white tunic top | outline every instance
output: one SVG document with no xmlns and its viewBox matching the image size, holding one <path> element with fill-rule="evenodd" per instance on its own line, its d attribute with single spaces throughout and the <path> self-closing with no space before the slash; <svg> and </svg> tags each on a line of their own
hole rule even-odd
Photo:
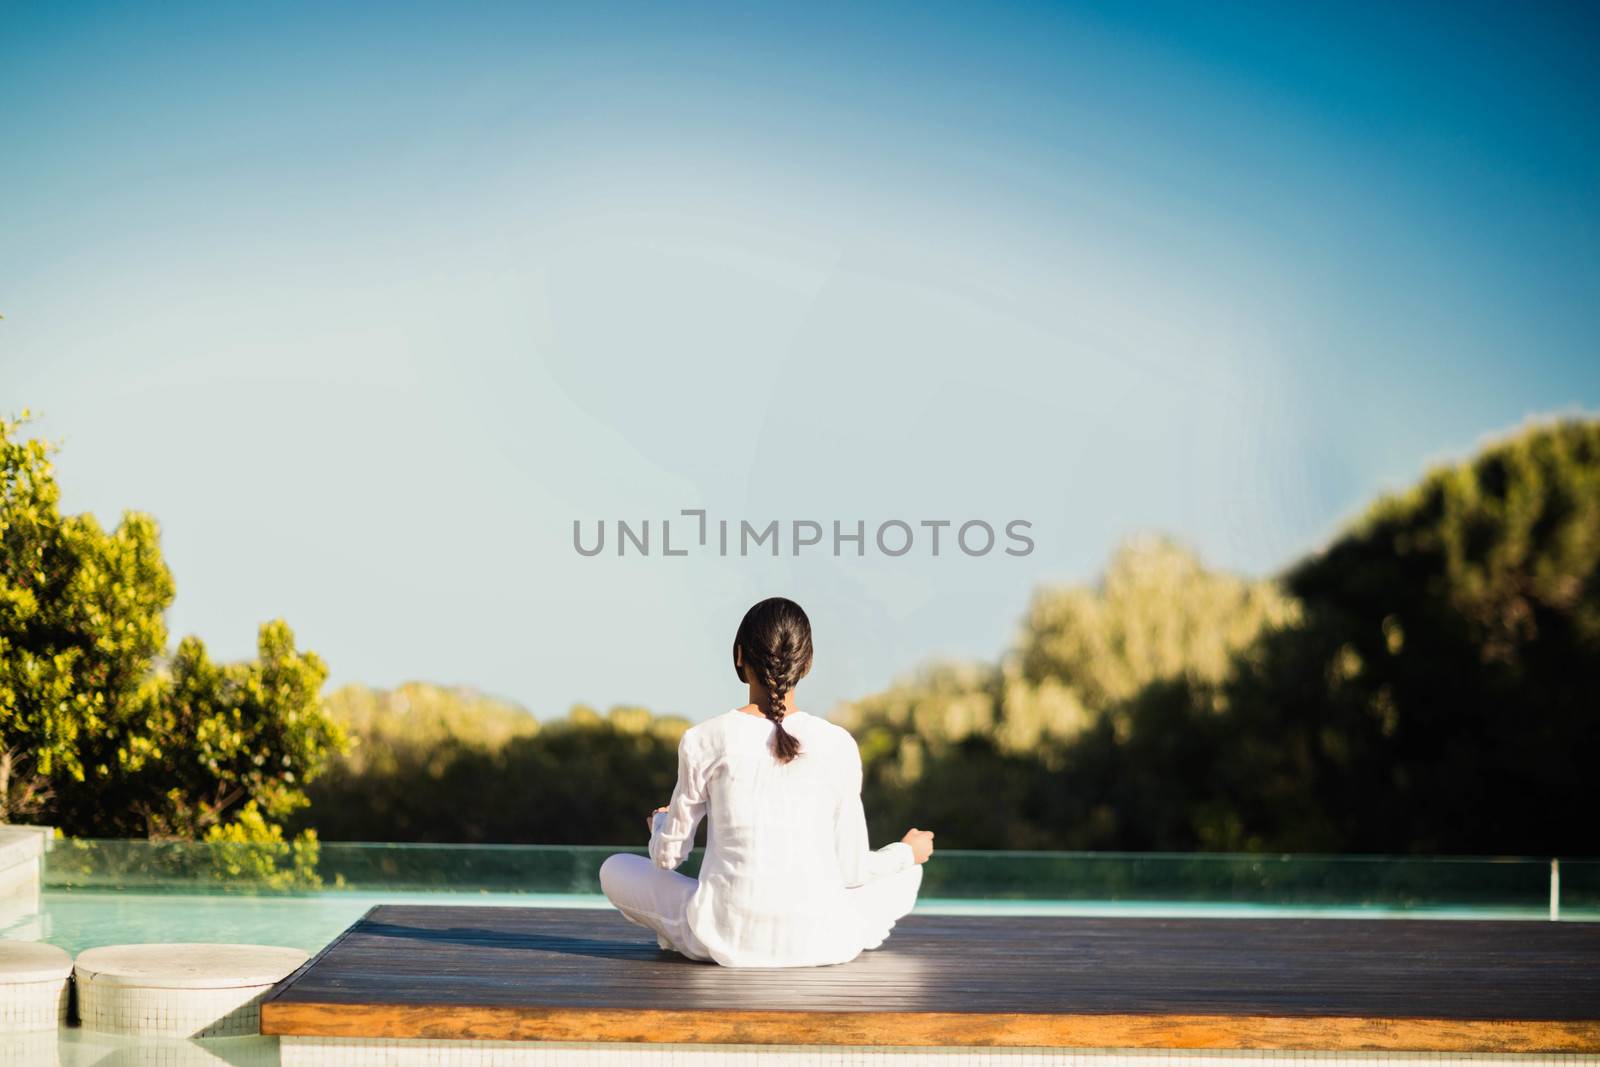
<svg viewBox="0 0 1600 1067">
<path fill-rule="evenodd" d="M 797 710 L 784 717 L 784 728 L 800 741 L 801 755 L 781 765 L 772 751 L 773 723 L 735 709 L 689 728 L 680 741 L 678 779 L 667 811 L 655 815 L 648 853 L 657 867 L 676 869 L 692 849 L 698 821 L 709 814 L 707 846 L 686 918 L 687 926 L 712 960 L 726 966 L 805 966 L 846 962 L 884 939 L 888 929 L 867 929 L 870 922 L 850 901 L 846 889 L 915 865 L 911 847 L 902 841 L 871 851 L 861 798 L 862 766 L 858 745 L 847 729 Z"/>
</svg>

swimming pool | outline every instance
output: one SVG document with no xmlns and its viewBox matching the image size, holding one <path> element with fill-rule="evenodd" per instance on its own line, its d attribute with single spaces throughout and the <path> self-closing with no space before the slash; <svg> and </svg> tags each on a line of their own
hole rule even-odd
<svg viewBox="0 0 1600 1067">
<path fill-rule="evenodd" d="M 603 895 L 578 893 L 485 893 L 338 891 L 312 894 L 254 895 L 87 889 L 77 890 L 47 889 L 41 894 L 39 910 L 0 934 L 53 943 L 75 955 L 89 948 L 123 943 L 195 941 L 278 945 L 316 952 L 378 904 L 469 904 L 485 906 L 607 908 Z M 1399 908 L 1379 906 L 1341 907 L 1189 902 L 973 900 L 928 897 L 918 903 L 918 914 L 1105 915 L 1195 917 L 1358 917 L 1499 918 L 1542 919 L 1548 916 L 1537 908 Z M 1600 918 L 1584 910 L 1568 912 L 1567 919 Z"/>
<path fill-rule="evenodd" d="M 316 953 L 378 904 L 419 904 L 506 907 L 606 908 L 594 877 L 603 859 L 617 847 L 465 846 L 324 843 L 313 869 L 286 879 L 270 858 L 233 855 L 203 844 L 130 841 L 58 841 L 46 858 L 42 888 L 30 906 L 0 914 L 0 937 L 48 941 L 76 955 L 91 947 L 144 942 L 230 942 L 291 947 Z M 928 869 L 917 913 L 968 915 L 1505 919 L 1585 921 L 1600 920 L 1600 862 L 1517 858 L 1367 857 L 979 852 L 942 850 Z M 277 1039 L 230 1039 L 220 1042 L 111 1038 L 74 1029 L 47 1036 L 23 1035 L 0 1039 L 0 1064 L 183 1063 L 277 1064 Z M 735 1051 L 701 1049 L 709 1060 Z M 819 1053 L 806 1063 L 834 1061 Z M 683 869 L 695 874 L 697 855 Z"/>
<path fill-rule="evenodd" d="M 99 945 L 154 941 L 223 941 L 283 945 L 315 952 L 374 905 L 385 903 L 479 904 L 493 906 L 604 907 L 596 873 L 613 846 L 475 846 L 324 842 L 309 879 L 283 880 L 273 862 L 192 842 L 63 840 L 46 854 L 39 908 L 0 919 L 0 936 L 50 941 L 74 953 Z M 918 912 L 950 914 L 1089 915 L 1221 917 L 1411 917 L 1499 919 L 1600 919 L 1600 862 L 1521 858 L 1333 856 L 1222 854 L 1006 852 L 942 850 L 927 868 Z M 697 869 L 698 851 L 682 869 L 691 876 Z"/>
<path fill-rule="evenodd" d="M 0 936 L 51 942 L 74 954 L 101 945 L 156 941 L 211 941 L 279 945 L 315 952 L 377 904 L 476 904 L 503 907 L 607 907 L 594 875 L 611 846 L 323 845 L 316 867 L 322 888 L 284 888 L 259 877 L 218 877 L 218 855 L 201 844 L 139 841 L 63 841 L 48 853 L 38 906 L 0 921 Z M 1167 917 L 1517 918 L 1521 920 L 1600 920 L 1600 862 L 1481 857 L 1248 856 L 1240 854 L 995 853 L 946 850 L 929 866 L 917 912 L 976 915 L 1111 915 Z M 684 868 L 694 874 L 697 855 Z"/>
</svg>

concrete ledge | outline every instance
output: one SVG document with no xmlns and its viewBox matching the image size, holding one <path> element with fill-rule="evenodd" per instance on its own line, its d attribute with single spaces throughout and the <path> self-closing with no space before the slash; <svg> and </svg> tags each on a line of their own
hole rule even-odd
<svg viewBox="0 0 1600 1067">
<path fill-rule="evenodd" d="M 78 992 L 78 1015 L 85 1030 L 133 1036 L 204 1037 L 254 1036 L 260 1033 L 259 1000 L 272 986 L 305 962 L 309 955 L 301 950 L 266 946 L 215 944 L 137 944 L 90 949 L 80 955 L 75 969 Z"/>
<path fill-rule="evenodd" d="M 41 858 L 53 841 L 53 828 L 15 825 L 0 825 L 0 898 L 27 896 L 36 899 L 41 883 Z"/>
</svg>

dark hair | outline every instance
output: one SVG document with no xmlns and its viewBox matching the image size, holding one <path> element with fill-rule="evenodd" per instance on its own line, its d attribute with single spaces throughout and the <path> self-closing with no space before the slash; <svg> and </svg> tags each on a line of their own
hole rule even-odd
<svg viewBox="0 0 1600 1067">
<path fill-rule="evenodd" d="M 736 673 L 741 681 L 748 684 L 753 678 L 768 692 L 763 714 L 775 724 L 774 747 L 779 763 L 787 763 L 800 753 L 799 741 L 785 730 L 782 723 L 786 698 L 811 667 L 813 659 L 813 644 L 809 619 L 799 605 L 785 598 L 775 597 L 760 601 L 747 612 L 739 627 L 734 641 Z"/>
</svg>

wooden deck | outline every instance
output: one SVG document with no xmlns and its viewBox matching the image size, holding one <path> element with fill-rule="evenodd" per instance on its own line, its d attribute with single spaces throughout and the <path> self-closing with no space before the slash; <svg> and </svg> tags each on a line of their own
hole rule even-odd
<svg viewBox="0 0 1600 1067">
<path fill-rule="evenodd" d="M 335 1037 L 758 1044 L 1391 1050 L 1474 1052 L 1600 1052 L 1600 923 L 1411 920 L 1207 919 L 909 916 L 883 947 L 839 967 L 770 970 L 726 969 L 659 950 L 652 935 L 610 911 L 439 906 L 379 906 L 274 990 L 261 1005 L 266 1034 Z"/>
</svg>

